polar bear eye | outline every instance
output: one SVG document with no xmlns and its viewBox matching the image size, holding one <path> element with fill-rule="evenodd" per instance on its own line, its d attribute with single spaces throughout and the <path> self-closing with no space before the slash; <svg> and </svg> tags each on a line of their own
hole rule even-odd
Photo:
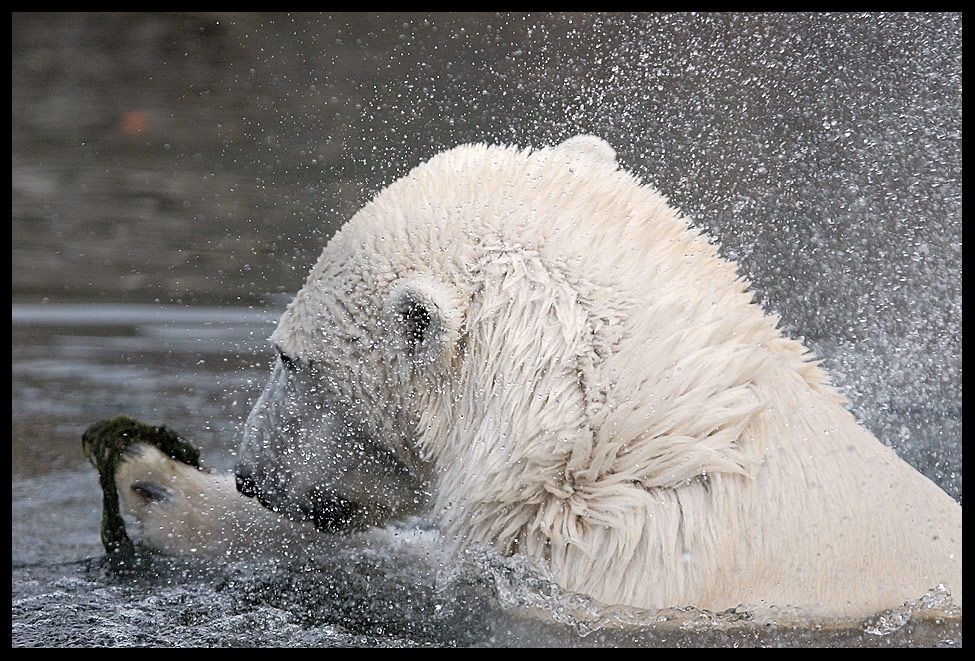
<svg viewBox="0 0 975 661">
<path fill-rule="evenodd" d="M 297 370 L 298 366 L 298 362 L 289 355 L 282 350 L 279 346 L 275 346 L 275 349 L 281 361 L 284 365 L 289 371 L 293 371 Z"/>
</svg>

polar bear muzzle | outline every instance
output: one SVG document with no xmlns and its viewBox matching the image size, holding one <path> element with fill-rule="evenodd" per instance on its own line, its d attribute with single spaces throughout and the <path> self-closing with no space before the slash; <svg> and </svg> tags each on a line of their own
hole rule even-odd
<svg viewBox="0 0 975 661">
<path fill-rule="evenodd" d="M 424 487 L 421 480 L 351 411 L 342 405 L 332 383 L 332 375 L 312 362 L 279 350 L 279 355 L 266 386 L 247 420 L 235 472 L 236 488 L 242 495 L 254 498 L 266 508 L 295 520 L 311 520 L 319 530 L 336 533 L 359 529 L 414 510 L 423 502 Z M 428 333 L 439 317 L 406 307 L 406 317 L 419 335 Z"/>
</svg>

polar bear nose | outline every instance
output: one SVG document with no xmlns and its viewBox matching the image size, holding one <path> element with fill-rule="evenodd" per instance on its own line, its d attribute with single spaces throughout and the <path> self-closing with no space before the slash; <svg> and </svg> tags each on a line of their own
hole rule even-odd
<svg viewBox="0 0 975 661">
<path fill-rule="evenodd" d="M 253 477 L 250 469 L 244 465 L 238 465 L 235 470 L 235 479 L 238 492 L 247 497 L 254 497 L 258 495 L 258 490 L 256 482 Z"/>
</svg>

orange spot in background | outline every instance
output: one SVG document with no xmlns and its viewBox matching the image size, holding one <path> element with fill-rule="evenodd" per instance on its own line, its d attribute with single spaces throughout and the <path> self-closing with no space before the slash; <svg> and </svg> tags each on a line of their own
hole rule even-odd
<svg viewBox="0 0 975 661">
<path fill-rule="evenodd" d="M 136 136 L 142 133 L 148 128 L 149 122 L 148 114 L 142 111 L 128 111 L 123 114 L 121 119 L 120 128 L 123 133 L 128 136 Z"/>
</svg>

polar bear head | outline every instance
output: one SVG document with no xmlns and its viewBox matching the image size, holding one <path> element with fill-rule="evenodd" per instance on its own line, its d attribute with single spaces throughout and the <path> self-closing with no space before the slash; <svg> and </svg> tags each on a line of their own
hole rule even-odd
<svg viewBox="0 0 975 661">
<path fill-rule="evenodd" d="M 382 191 L 331 239 L 271 338 L 278 354 L 270 380 L 247 421 L 237 471 L 238 490 L 275 510 L 314 520 L 321 529 L 339 531 L 422 511 L 431 511 L 446 533 L 460 540 L 488 541 L 503 551 L 548 553 L 587 525 L 626 527 L 627 503 L 645 498 L 649 490 L 678 486 L 719 474 L 752 475 L 763 450 L 746 441 L 742 431 L 765 404 L 755 385 L 773 361 L 790 360 L 814 386 L 823 379 L 800 345 L 781 339 L 773 320 L 757 309 L 732 266 L 660 196 L 618 166 L 614 150 L 599 138 L 580 136 L 538 151 L 470 144 L 437 155 Z"/>
</svg>

